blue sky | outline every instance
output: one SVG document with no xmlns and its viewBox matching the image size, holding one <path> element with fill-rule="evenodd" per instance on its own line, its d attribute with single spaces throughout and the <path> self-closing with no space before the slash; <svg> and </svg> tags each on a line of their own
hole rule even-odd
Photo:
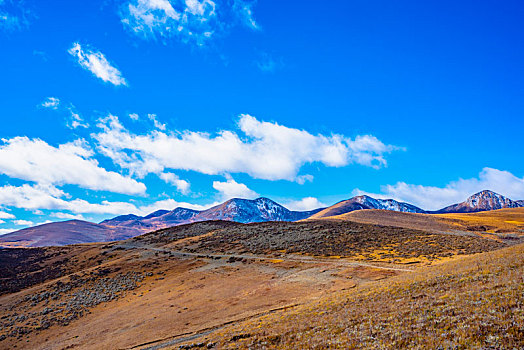
<svg viewBox="0 0 524 350">
<path fill-rule="evenodd" d="M 144 213 L 160 208 L 171 209 L 179 205 L 201 209 L 232 197 L 268 196 L 293 209 L 310 209 L 363 193 L 406 201 L 432 210 L 461 200 L 478 190 L 489 188 L 515 199 L 524 199 L 524 170 L 522 137 L 524 102 L 524 5 L 518 1 L 333 1 L 328 4 L 308 1 L 175 0 L 32 1 L 0 0 L 0 119 L 0 234 L 31 225 L 76 217 L 97 221 L 123 213 Z"/>
</svg>

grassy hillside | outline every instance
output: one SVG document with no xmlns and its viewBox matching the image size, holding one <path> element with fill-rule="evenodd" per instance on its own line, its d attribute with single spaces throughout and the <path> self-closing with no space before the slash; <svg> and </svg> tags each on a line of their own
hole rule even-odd
<svg viewBox="0 0 524 350">
<path fill-rule="evenodd" d="M 323 218 L 323 220 L 336 220 L 378 225 L 384 225 L 435 232 L 474 232 L 482 234 L 491 234 L 495 238 L 500 237 L 509 239 L 524 235 L 524 208 L 513 208 L 473 213 L 429 214 L 424 214 L 406 213 L 382 210 L 361 210 L 339 215 Z"/>
<path fill-rule="evenodd" d="M 203 341 L 214 344 L 219 348 L 235 349 L 240 348 L 318 349 L 337 348 L 345 349 L 358 348 L 366 349 L 373 348 L 397 349 L 401 348 L 454 349 L 515 349 L 524 347 L 524 244 L 500 250 L 463 258 L 362 287 L 354 291 L 341 293 L 325 298 L 318 302 L 289 311 L 263 317 L 226 329 Z"/>
<path fill-rule="evenodd" d="M 178 346 L 190 338 L 217 337 L 215 347 L 247 347 L 250 341 L 254 347 L 264 347 L 264 341 L 275 347 L 306 347 L 294 334 L 322 347 L 321 339 L 331 337 L 345 347 L 351 343 L 353 328 L 369 320 L 369 314 L 376 312 L 372 321 L 385 327 L 390 324 L 401 332 L 405 316 L 415 317 L 421 307 L 431 319 L 440 317 L 442 299 L 434 295 L 444 287 L 450 299 L 460 302 L 482 285 L 483 281 L 474 276 L 455 294 L 441 284 L 454 282 L 454 278 L 444 279 L 437 274 L 453 275 L 468 265 L 483 278 L 483 267 L 498 255 L 474 264 L 460 257 L 503 249 L 515 241 L 488 239 L 477 235 L 439 234 L 418 230 L 334 220 L 322 220 L 296 223 L 279 222 L 244 224 L 221 221 L 202 222 L 165 229 L 123 241 L 42 248 L 0 250 L 0 349 L 62 349 L 67 348 L 118 349 Z M 513 283 L 514 272 L 503 271 L 500 283 Z M 488 281 L 489 293 L 506 291 L 505 285 L 500 289 Z M 414 327 L 423 327 L 424 318 L 413 318 Z M 397 313 L 404 307 L 414 313 L 407 315 Z M 418 279 L 417 289 L 405 286 Z M 224 331 L 231 325 L 237 326 L 248 320 L 242 327 Z M 480 308 L 478 317 L 484 317 L 486 310 Z M 504 310 L 517 311 L 509 303 Z M 393 284 L 387 281 L 404 276 Z M 310 304 L 315 300 L 323 300 L 320 304 Z M 346 292 L 357 289 L 357 294 Z M 515 268 L 521 273 L 520 264 Z"/>
</svg>

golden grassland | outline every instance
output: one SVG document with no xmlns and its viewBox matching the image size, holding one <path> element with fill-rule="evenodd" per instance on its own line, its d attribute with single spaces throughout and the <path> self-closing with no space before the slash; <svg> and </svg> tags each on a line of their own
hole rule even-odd
<svg viewBox="0 0 524 350">
<path fill-rule="evenodd" d="M 466 339 L 465 346 L 493 340 L 499 347 L 523 345 L 514 340 L 522 329 L 522 246 L 504 249 L 519 240 L 485 239 L 474 234 L 440 234 L 417 230 L 350 222 L 322 220 L 297 223 L 266 223 L 243 225 L 225 222 L 204 222 L 170 228 L 124 241 L 56 247 L 0 250 L 0 349 L 118 349 L 179 346 L 190 337 L 199 341 L 191 347 L 206 347 L 209 342 L 216 348 L 274 348 L 379 347 L 383 344 L 392 344 L 398 347 L 426 347 L 432 340 L 445 344 L 461 344 L 459 337 Z M 464 331 L 457 325 L 461 322 L 469 324 Z"/>
<path fill-rule="evenodd" d="M 498 210 L 474 213 L 435 214 L 435 217 L 446 220 L 451 224 L 461 228 L 473 230 L 483 231 L 487 233 L 515 233 L 524 234 L 524 208 L 514 208 L 512 209 L 502 209 Z"/>
<path fill-rule="evenodd" d="M 205 344 L 210 343 L 219 348 L 233 349 L 242 348 L 257 349 L 261 348 L 296 349 L 398 349 L 402 348 L 433 349 L 522 349 L 524 345 L 524 244 L 499 250 L 456 259 L 452 261 L 356 288 L 348 292 L 340 292 L 335 295 L 326 297 L 317 302 L 291 310 L 266 316 L 224 329 L 204 340 Z"/>
<path fill-rule="evenodd" d="M 507 238 L 524 235 L 524 208 L 513 208 L 473 213 L 429 214 L 407 213 L 379 210 L 359 210 L 344 214 L 321 218 L 320 220 L 349 221 L 366 224 L 383 225 L 441 233 L 468 232 L 487 238 L 498 240 L 501 238 Z"/>
</svg>

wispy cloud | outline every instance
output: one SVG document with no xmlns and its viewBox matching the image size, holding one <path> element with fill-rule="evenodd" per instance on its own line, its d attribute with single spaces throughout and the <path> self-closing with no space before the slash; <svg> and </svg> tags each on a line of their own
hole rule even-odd
<svg viewBox="0 0 524 350">
<path fill-rule="evenodd" d="M 238 0 L 229 1 L 221 0 L 130 0 L 123 3 L 120 9 L 119 14 L 124 27 L 132 33 L 144 39 L 160 40 L 164 43 L 171 39 L 176 39 L 185 43 L 191 43 L 202 46 L 214 37 L 225 33 L 238 21 L 253 29 L 260 28 L 253 16 L 253 2 Z"/>
<path fill-rule="evenodd" d="M 29 21 L 32 16 L 32 12 L 26 7 L 23 1 L 17 0 L 0 0 L 0 30 L 3 30 L 9 32 L 20 30 L 27 27 L 29 25 Z"/>
<path fill-rule="evenodd" d="M 279 69 L 281 69 L 284 65 L 284 64 L 281 58 L 276 58 L 272 55 L 268 53 L 264 52 L 263 51 L 260 55 L 259 59 L 255 61 L 256 66 L 262 71 L 265 72 L 274 72 Z"/>
<path fill-rule="evenodd" d="M 520 178 L 507 171 L 485 167 L 476 178 L 464 179 L 460 179 L 453 181 L 442 187 L 411 184 L 403 182 L 398 182 L 392 185 L 386 185 L 381 187 L 381 193 L 376 194 L 367 192 L 357 189 L 353 191 L 354 195 L 366 194 L 380 198 L 391 198 L 406 202 L 411 203 L 427 210 L 437 210 L 449 205 L 463 201 L 469 196 L 482 190 L 491 190 L 516 200 L 524 199 L 524 178 Z"/>
<path fill-rule="evenodd" d="M 164 40 L 175 37 L 184 42 L 192 42 L 202 46 L 208 39 L 212 37 L 215 31 L 220 28 L 220 23 L 217 16 L 215 2 L 210 0 L 191 0 L 179 1 L 157 0 L 133 0 L 125 2 L 120 11 L 121 20 L 125 27 L 133 33 L 145 39 L 159 39 Z"/>
<path fill-rule="evenodd" d="M 298 174 L 303 165 L 310 163 L 319 163 L 331 167 L 340 167 L 354 163 L 379 168 L 387 164 L 385 155 L 401 148 L 385 144 L 372 135 L 361 135 L 353 139 L 340 135 L 314 135 L 306 131 L 287 127 L 274 123 L 260 121 L 249 115 L 241 115 L 238 122 L 239 132 L 224 130 L 215 135 L 194 131 L 181 131 L 174 133 L 166 133 L 158 130 L 142 135 L 134 134 L 125 129 L 116 116 L 109 115 L 97 125 L 102 131 L 92 135 L 98 142 L 98 149 L 121 167 L 140 177 L 153 173 L 159 174 L 166 169 L 190 170 L 209 175 L 236 173 L 245 173 L 255 178 L 270 180 L 287 180 L 303 182 L 311 178 L 305 174 Z"/>
<path fill-rule="evenodd" d="M 164 131 L 166 130 L 166 124 L 164 124 L 158 121 L 157 116 L 156 114 L 148 114 L 148 119 L 153 122 L 154 127 L 157 129 Z"/>
<path fill-rule="evenodd" d="M 47 97 L 40 105 L 41 107 L 50 109 L 57 110 L 60 104 L 60 99 L 53 97 Z"/>
<path fill-rule="evenodd" d="M 75 129 L 80 127 L 84 128 L 88 128 L 89 124 L 84 121 L 84 120 L 77 111 L 75 107 L 72 103 L 66 104 L 62 103 L 59 98 L 53 97 L 49 97 L 43 101 L 40 105 L 42 108 L 46 108 L 54 110 L 61 110 L 67 114 L 67 118 L 66 126 L 71 129 Z"/>
<path fill-rule="evenodd" d="M 236 15 L 241 21 L 243 23 L 248 27 L 255 29 L 260 29 L 259 24 L 255 21 L 252 8 L 256 3 L 256 1 L 234 0 L 233 5 L 233 10 Z"/>
<path fill-rule="evenodd" d="M 108 82 L 116 86 L 122 85 L 127 86 L 127 82 L 123 77 L 120 71 L 112 65 L 110 63 L 106 58 L 104 54 L 89 47 L 82 48 L 81 44 L 76 41 L 68 51 L 69 54 L 75 58 L 80 66 L 105 82 Z"/>
</svg>

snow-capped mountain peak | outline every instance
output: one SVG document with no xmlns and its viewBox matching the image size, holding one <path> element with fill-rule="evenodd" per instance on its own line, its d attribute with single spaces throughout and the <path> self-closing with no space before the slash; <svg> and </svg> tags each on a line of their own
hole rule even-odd
<svg viewBox="0 0 524 350">
<path fill-rule="evenodd" d="M 484 190 L 467 198 L 466 201 L 446 207 L 437 212 L 443 213 L 464 212 L 473 212 L 493 210 L 508 208 L 515 208 L 523 206 L 519 201 L 514 201 L 504 196 L 489 190 Z"/>
</svg>

